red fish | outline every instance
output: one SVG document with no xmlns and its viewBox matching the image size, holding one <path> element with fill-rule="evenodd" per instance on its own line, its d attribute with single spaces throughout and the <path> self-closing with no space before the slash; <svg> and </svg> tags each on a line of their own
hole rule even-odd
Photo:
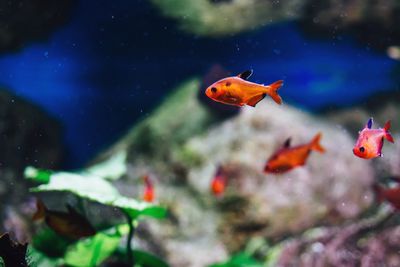
<svg viewBox="0 0 400 267">
<path fill-rule="evenodd" d="M 322 134 L 318 133 L 312 140 L 310 143 L 293 147 L 290 147 L 290 143 L 291 139 L 287 139 L 283 146 L 279 149 L 270 157 L 265 166 L 264 172 L 269 173 L 283 173 L 288 171 L 296 167 L 305 165 L 306 161 L 312 150 L 322 153 L 326 150 L 319 144 Z"/>
<path fill-rule="evenodd" d="M 223 170 L 222 166 L 219 166 L 212 181 L 211 182 L 211 186 L 210 188 L 212 193 L 216 196 L 221 196 L 224 192 L 226 187 L 227 179 L 227 178 Z"/>
<path fill-rule="evenodd" d="M 379 202 L 386 201 L 390 203 L 395 209 L 400 210 L 400 182 L 399 178 L 394 180 L 398 183 L 396 187 L 390 188 L 385 188 L 377 184 L 373 186 L 376 196 L 377 201 Z"/>
<path fill-rule="evenodd" d="M 206 89 L 205 94 L 210 98 L 215 101 L 230 105 L 239 106 L 249 105 L 250 106 L 255 107 L 257 103 L 261 101 L 268 94 L 276 103 L 281 104 L 282 100 L 277 91 L 283 84 L 282 80 L 277 81 L 272 84 L 266 86 L 246 81 L 251 75 L 253 71 L 249 70 L 242 73 L 237 76 L 230 77 L 222 79 L 214 83 Z"/>
<path fill-rule="evenodd" d="M 58 234 L 65 237 L 73 239 L 80 239 L 80 238 L 92 236 L 96 234 L 95 230 L 88 220 L 72 208 L 71 206 L 67 205 L 68 212 L 52 211 L 47 209 L 43 202 L 37 199 L 37 210 L 33 217 L 33 220 L 39 220 L 44 218 L 47 225 Z"/>
<path fill-rule="evenodd" d="M 154 188 L 154 186 L 149 176 L 150 175 L 145 175 L 143 178 L 145 186 L 144 190 L 143 199 L 144 201 L 149 202 L 153 202 L 155 197 Z"/>
<path fill-rule="evenodd" d="M 383 129 L 382 128 L 376 129 L 372 129 L 373 120 L 374 119 L 370 118 L 365 127 L 360 133 L 359 131 L 359 136 L 357 141 L 353 149 L 353 153 L 360 158 L 369 159 L 383 156 L 382 155 L 382 150 L 384 139 L 387 139 L 389 142 L 394 143 L 394 140 L 392 136 L 389 132 L 391 125 L 390 121 L 386 122 Z"/>
</svg>

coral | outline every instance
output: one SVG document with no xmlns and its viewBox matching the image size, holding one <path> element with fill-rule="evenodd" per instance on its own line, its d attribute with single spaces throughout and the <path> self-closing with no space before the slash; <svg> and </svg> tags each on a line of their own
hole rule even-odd
<svg viewBox="0 0 400 267">
<path fill-rule="evenodd" d="M 283 244 L 279 258 L 277 262 L 277 266 L 297 266 L 301 267 L 336 266 L 360 266 L 364 267 L 377 266 L 398 266 L 400 263 L 400 258 L 398 254 L 398 248 L 400 245 L 400 228 L 397 226 L 392 214 L 380 217 L 364 220 L 340 227 L 335 227 L 315 229 L 310 230 L 305 234 L 299 237 L 283 242 Z"/>
<path fill-rule="evenodd" d="M 200 192 L 206 194 L 217 162 L 227 165 L 231 173 L 230 196 L 244 200 L 246 204 L 241 209 L 236 205 L 229 209 L 225 207 L 220 212 L 228 217 L 220 223 L 228 240 L 237 239 L 240 235 L 240 229 L 246 227 L 266 236 L 277 236 L 290 232 L 298 232 L 314 224 L 324 218 L 328 222 L 334 222 L 339 218 L 351 218 L 359 214 L 362 209 L 370 204 L 371 197 L 369 186 L 373 179 L 373 173 L 370 165 L 365 161 L 360 161 L 352 155 L 351 149 L 353 142 L 346 133 L 308 114 L 287 106 L 280 107 L 264 100 L 254 109 L 245 107 L 239 116 L 209 131 L 206 136 L 191 139 L 186 146 L 209 160 L 200 168 L 189 169 L 189 183 Z M 282 175 L 265 175 L 261 171 L 268 156 L 290 136 L 296 144 L 308 142 L 319 131 L 323 132 L 322 145 L 327 148 L 327 153 L 322 155 L 314 152 L 305 167 L 299 168 Z M 245 235 L 250 233 L 243 230 Z"/>
</svg>

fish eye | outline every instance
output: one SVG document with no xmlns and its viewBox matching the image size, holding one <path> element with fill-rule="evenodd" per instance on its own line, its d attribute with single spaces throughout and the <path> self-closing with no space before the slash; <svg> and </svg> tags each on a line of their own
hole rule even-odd
<svg viewBox="0 0 400 267">
<path fill-rule="evenodd" d="M 231 84 L 231 82 L 226 82 L 225 86 L 226 85 L 228 88 Z"/>
<path fill-rule="evenodd" d="M 360 147 L 359 150 L 362 154 L 365 150 L 365 148 L 364 147 Z"/>
<path fill-rule="evenodd" d="M 213 87 L 212 86 L 211 90 L 214 94 L 215 93 L 217 92 L 217 88 Z"/>
</svg>

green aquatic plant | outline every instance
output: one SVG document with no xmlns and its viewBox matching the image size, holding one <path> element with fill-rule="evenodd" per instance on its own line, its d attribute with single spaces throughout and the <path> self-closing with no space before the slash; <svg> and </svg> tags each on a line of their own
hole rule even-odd
<svg viewBox="0 0 400 267">
<path fill-rule="evenodd" d="M 97 232 L 94 236 L 81 240 L 75 243 L 62 243 L 65 241 L 59 241 L 58 259 L 52 259 L 48 258 L 43 254 L 41 244 L 50 237 L 43 234 L 42 239 L 34 239 L 33 245 L 30 249 L 34 261 L 39 262 L 48 262 L 78 267 L 89 266 L 97 266 L 116 252 L 123 236 L 127 236 L 127 240 L 125 254 L 125 260 L 131 265 L 138 264 L 136 257 L 138 254 L 141 258 L 153 258 L 160 262 L 164 261 L 148 253 L 132 249 L 132 242 L 137 225 L 142 217 L 149 217 L 159 219 L 164 218 L 167 213 L 166 208 L 157 204 L 149 203 L 132 198 L 125 197 L 120 194 L 110 181 L 95 175 L 90 171 L 81 171 L 77 173 L 69 172 L 54 172 L 28 167 L 25 171 L 25 178 L 41 183 L 38 187 L 31 188 L 31 192 L 37 193 L 50 192 L 66 192 L 74 195 L 81 200 L 86 200 L 90 202 L 96 202 L 106 206 L 119 209 L 127 220 L 126 224 L 117 225 L 105 230 Z M 114 164 L 107 163 L 115 168 L 115 161 Z M 158 265 L 145 265 L 148 266 L 160 266 Z M 150 255 L 146 257 L 142 255 Z"/>
<path fill-rule="evenodd" d="M 234 254 L 227 260 L 223 262 L 213 264 L 209 267 L 269 267 L 276 266 L 277 260 L 279 256 L 283 246 L 279 243 L 271 246 L 267 240 L 261 237 L 255 237 L 250 239 L 243 251 L 238 252 Z"/>
<path fill-rule="evenodd" d="M 264 267 L 264 265 L 259 261 L 255 259 L 251 256 L 244 252 L 233 255 L 230 259 L 222 263 L 217 263 L 210 266 L 211 267 Z"/>
</svg>

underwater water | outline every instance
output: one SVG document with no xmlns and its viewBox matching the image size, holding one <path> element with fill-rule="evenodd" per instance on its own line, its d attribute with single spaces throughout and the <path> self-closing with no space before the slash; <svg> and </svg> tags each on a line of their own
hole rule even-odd
<svg viewBox="0 0 400 267">
<path fill-rule="evenodd" d="M 362 266 L 400 266 L 400 125 L 397 119 L 400 115 L 400 32 L 397 28 L 400 11 L 397 3 L 347 1 L 339 5 L 337 1 L 191 0 L 145 0 L 123 1 L 89 0 L 31 1 L 20 0 L 0 5 L 0 183 L 0 267 L 29 266 L 47 267 L 58 266 L 86 267 L 91 266 L 179 267 Z"/>
<path fill-rule="evenodd" d="M 340 35 L 327 39 L 306 36 L 295 23 L 280 23 L 251 32 L 219 39 L 191 36 L 178 30 L 173 22 L 162 17 L 150 4 L 143 1 L 133 1 L 129 4 L 121 2 L 99 4 L 93 9 L 94 1 L 85 1 L 78 4 L 69 22 L 50 36 L 48 40 L 31 44 L 18 51 L 0 58 L 0 84 L 9 90 L 40 105 L 53 116 L 62 122 L 69 154 L 67 163 L 71 168 L 80 166 L 128 130 L 130 124 L 145 116 L 179 83 L 191 77 L 202 75 L 216 62 L 235 74 L 250 68 L 255 70 L 253 79 L 257 82 L 266 83 L 283 78 L 288 89 L 281 92 L 287 102 L 312 110 L 335 106 L 347 106 L 364 100 L 367 96 L 380 91 L 397 89 L 392 71 L 397 62 L 389 58 L 385 53 L 379 52 L 347 35 Z"/>
</svg>

